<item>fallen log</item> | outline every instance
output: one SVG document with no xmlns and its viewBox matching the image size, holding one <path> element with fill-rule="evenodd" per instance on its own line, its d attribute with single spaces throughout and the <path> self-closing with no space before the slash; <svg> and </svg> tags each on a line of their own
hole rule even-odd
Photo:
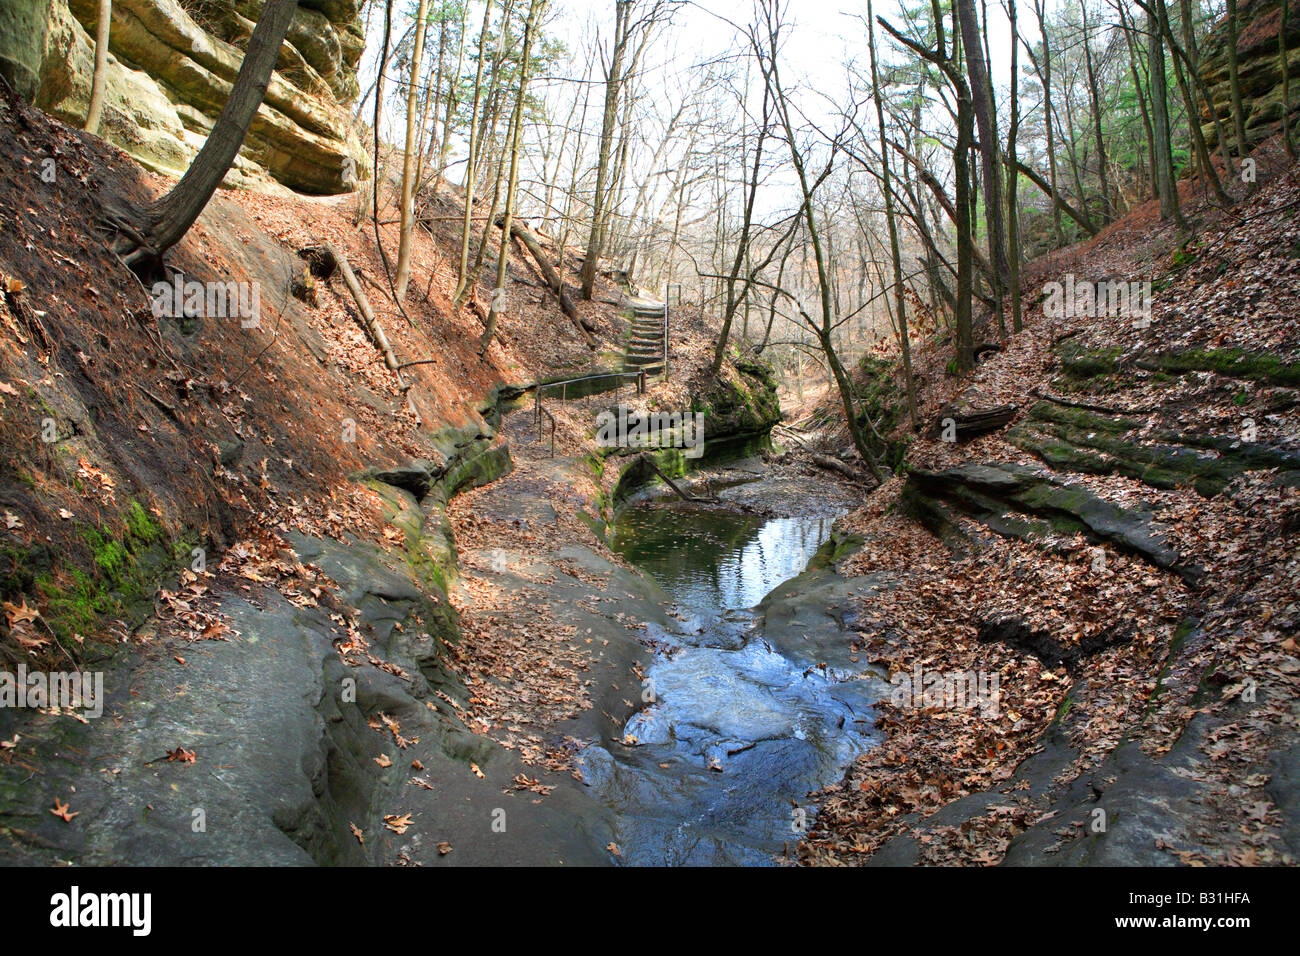
<svg viewBox="0 0 1300 956">
<path fill-rule="evenodd" d="M 787 437 L 803 449 L 809 451 L 813 450 L 811 444 L 797 433 L 792 427 L 777 425 L 772 430 L 780 436 Z"/>
<path fill-rule="evenodd" d="M 561 278 L 547 257 L 536 237 L 527 228 L 517 221 L 511 220 L 511 235 L 523 244 L 536 263 L 548 288 L 557 298 L 562 311 L 586 333 L 589 339 L 597 331 L 595 326 L 588 320 L 581 316 L 564 287 Z M 496 222 L 497 228 L 504 228 L 505 220 L 504 215 L 498 215 Z"/>
<path fill-rule="evenodd" d="M 384 331 L 378 322 L 370 303 L 347 260 L 332 243 L 326 243 L 324 249 L 334 261 L 357 305 L 362 318 L 363 326 L 383 356 L 386 366 L 396 374 L 405 391 L 406 386 L 402 381 L 401 366 L 395 355 Z"/>
<path fill-rule="evenodd" d="M 1009 404 L 985 410 L 979 410 L 963 413 L 956 413 L 949 408 L 941 410 L 932 424 L 930 432 L 933 439 L 963 441 L 999 429 L 1011 422 L 1018 410 L 1018 406 Z"/>
<path fill-rule="evenodd" d="M 826 469 L 835 471 L 844 476 L 856 481 L 868 483 L 874 483 L 870 476 L 833 457 L 817 453 L 812 453 L 811 458 L 814 463 Z"/>
</svg>

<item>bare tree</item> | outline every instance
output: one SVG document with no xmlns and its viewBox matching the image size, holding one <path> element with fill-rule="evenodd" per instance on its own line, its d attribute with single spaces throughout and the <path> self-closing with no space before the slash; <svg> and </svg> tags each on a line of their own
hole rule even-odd
<svg viewBox="0 0 1300 956">
<path fill-rule="evenodd" d="M 832 171 L 838 143 L 833 140 L 826 167 L 816 182 L 810 180 L 796 135 L 789 102 L 781 82 L 778 61 L 779 38 L 782 27 L 782 11 L 777 0 L 760 0 L 764 31 L 765 57 L 762 67 L 766 80 L 771 86 L 777 115 L 784 132 L 802 198 L 801 211 L 815 260 L 820 308 L 820 321 L 812 320 L 801 306 L 797 306 L 801 315 L 816 335 L 840 395 L 848 428 L 856 450 L 877 481 L 884 481 L 884 473 L 872 453 L 857 412 L 853 386 L 835 350 L 832 335 L 836 325 L 832 307 L 829 271 L 813 200 L 814 190 Z"/>
<path fill-rule="evenodd" d="M 493 295 L 484 331 L 480 341 L 480 354 L 486 351 L 492 340 L 499 314 L 507 266 L 519 173 L 520 136 L 524 121 L 523 108 L 529 77 L 531 50 L 538 22 L 547 0 L 531 0 L 524 31 L 519 79 L 511 123 L 509 153 L 510 168 Z"/>
<path fill-rule="evenodd" d="M 406 122 L 406 132 L 400 200 L 399 244 L 395 284 L 395 297 L 400 300 L 405 296 L 410 276 L 410 265 L 414 210 L 413 205 L 416 176 L 415 161 L 418 150 L 417 141 L 417 82 L 419 75 L 427 26 L 428 0 L 419 0 L 416 15 L 415 33 L 408 88 Z"/>
</svg>

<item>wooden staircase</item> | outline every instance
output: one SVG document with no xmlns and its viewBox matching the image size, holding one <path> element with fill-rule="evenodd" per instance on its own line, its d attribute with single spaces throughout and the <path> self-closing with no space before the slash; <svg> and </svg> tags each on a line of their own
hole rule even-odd
<svg viewBox="0 0 1300 956">
<path fill-rule="evenodd" d="M 628 343 L 624 366 L 627 371 L 641 371 L 648 375 L 667 374 L 667 333 L 668 313 L 666 303 L 637 302 L 630 306 L 632 322 L 631 336 Z"/>
</svg>

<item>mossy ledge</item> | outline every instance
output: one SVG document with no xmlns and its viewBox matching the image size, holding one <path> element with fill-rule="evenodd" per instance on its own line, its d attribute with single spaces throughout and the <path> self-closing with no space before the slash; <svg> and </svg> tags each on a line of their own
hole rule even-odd
<svg viewBox="0 0 1300 956">
<path fill-rule="evenodd" d="M 111 654 L 108 624 L 118 620 L 129 628 L 136 626 L 153 610 L 153 601 L 160 587 L 190 563 L 198 538 L 186 528 L 172 533 L 136 499 L 129 499 L 123 509 L 94 523 L 75 521 L 75 542 L 63 551 L 37 542 L 23 547 L 0 546 L 0 599 L 21 602 L 33 595 L 40 607 L 41 619 L 62 648 L 79 647 L 83 658 L 98 660 Z"/>
</svg>

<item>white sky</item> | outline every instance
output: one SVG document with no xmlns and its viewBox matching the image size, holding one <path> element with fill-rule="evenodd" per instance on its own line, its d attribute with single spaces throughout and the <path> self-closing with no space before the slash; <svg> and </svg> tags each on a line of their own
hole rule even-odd
<svg viewBox="0 0 1300 956">
<path fill-rule="evenodd" d="M 867 8 L 866 0 L 795 0 L 790 5 L 783 68 L 812 87 L 830 93 L 843 89 L 845 81 L 844 65 L 855 58 L 866 64 L 867 39 L 863 21 Z M 729 46 L 735 32 L 712 13 L 743 26 L 752 20 L 754 7 L 752 0 L 695 0 L 680 7 L 669 29 L 681 55 L 695 53 L 700 61 Z M 558 21 L 576 33 L 584 29 L 593 17 L 607 30 L 613 25 L 613 0 L 552 0 Z M 1010 71 L 1009 23 L 998 0 L 988 0 L 992 72 L 995 85 L 1000 87 L 1008 83 Z M 873 4 L 875 14 L 901 26 L 903 20 L 899 0 L 879 0 Z M 1028 0 L 1020 0 L 1018 7 L 1019 26 L 1022 34 L 1036 26 Z M 892 42 L 877 28 L 877 43 L 884 60 Z M 1048 9 L 1053 9 L 1066 0 L 1049 0 Z"/>
<path fill-rule="evenodd" d="M 835 97 L 846 85 L 845 64 L 853 60 L 866 64 L 867 38 L 862 20 L 868 8 L 865 0 L 794 0 L 789 7 L 787 35 L 781 68 L 792 81 Z M 693 0 L 679 7 L 670 26 L 659 33 L 662 55 L 682 73 L 737 44 L 735 31 L 719 17 L 743 26 L 753 18 L 753 0 Z M 575 51 L 590 40 L 593 23 L 599 26 L 603 40 L 612 31 L 614 0 L 551 0 L 550 31 Z M 999 90 L 1008 83 L 1010 71 L 1009 25 L 999 0 L 987 0 L 993 81 Z M 381 36 L 382 10 L 372 12 L 367 53 L 362 67 L 363 87 L 369 86 Z M 902 25 L 900 0 L 880 0 L 874 4 L 875 14 Z M 1033 34 L 1035 26 L 1029 2 L 1019 0 L 1020 32 Z M 481 23 L 481 4 L 473 3 L 466 24 L 472 38 Z M 405 3 L 395 4 L 394 43 L 406 25 Z M 892 41 L 877 29 L 877 42 L 883 62 L 888 62 Z M 1049 0 L 1050 9 L 1071 0 Z M 384 133 L 391 136 L 388 125 L 393 119 L 390 109 Z"/>
</svg>

